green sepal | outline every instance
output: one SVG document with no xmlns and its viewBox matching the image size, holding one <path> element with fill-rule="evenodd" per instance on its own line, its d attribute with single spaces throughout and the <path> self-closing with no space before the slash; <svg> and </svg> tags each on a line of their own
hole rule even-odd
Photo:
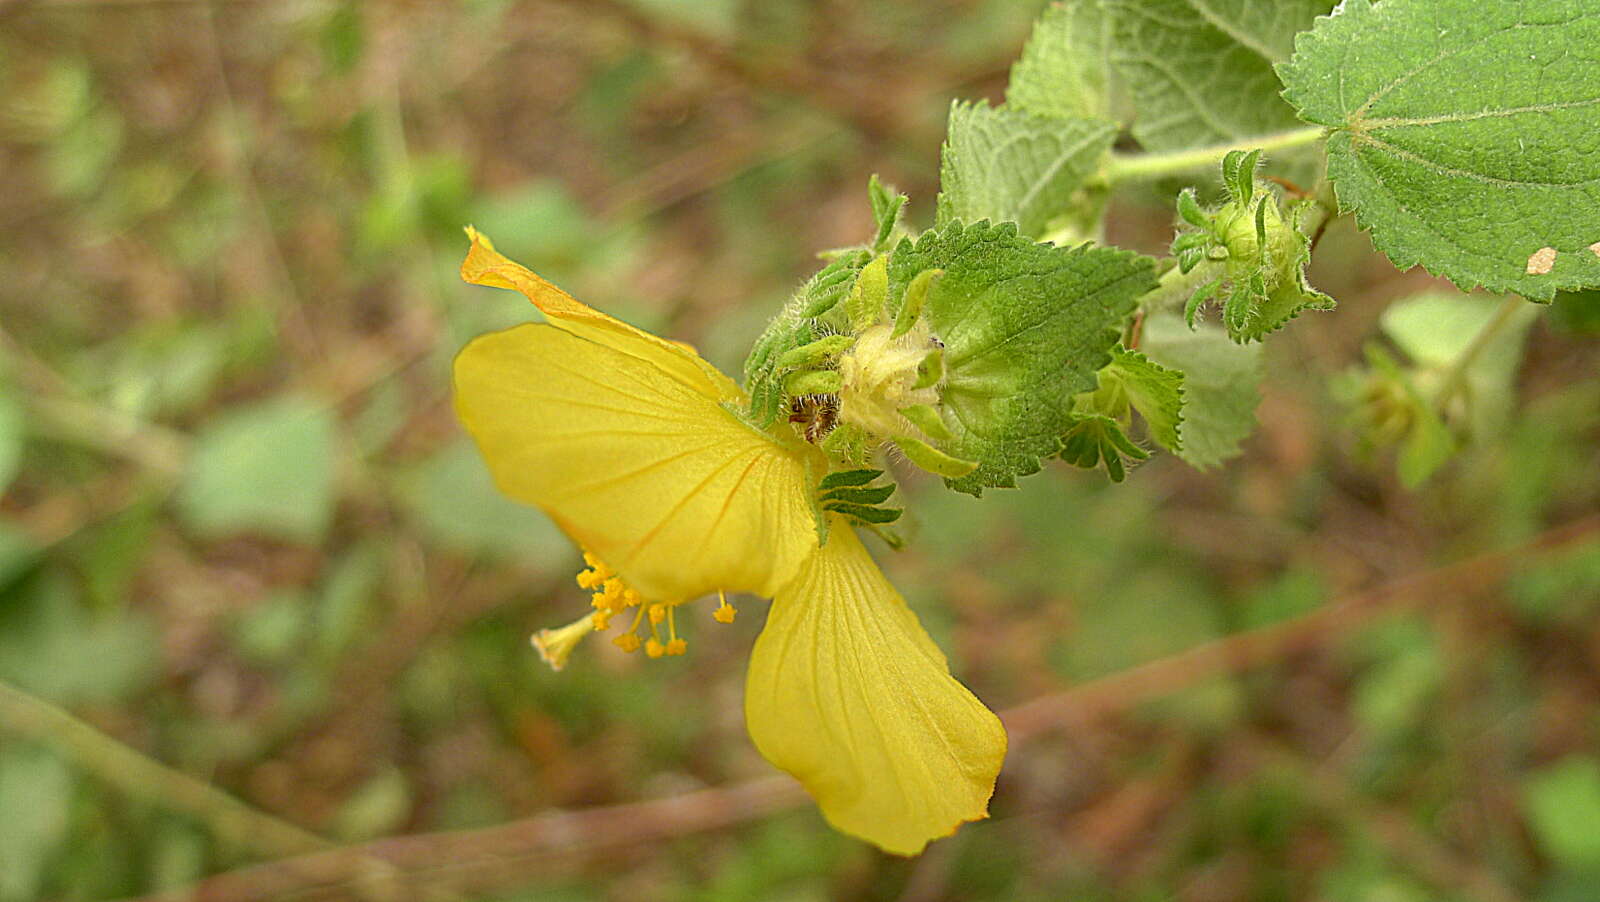
<svg viewBox="0 0 1600 902">
<path fill-rule="evenodd" d="M 834 334 L 786 351 L 778 360 L 778 367 L 785 368 L 810 367 L 829 362 L 853 346 L 855 340 L 854 336 Z"/>
<path fill-rule="evenodd" d="M 1060 456 L 1066 462 L 1084 469 L 1094 469 L 1103 462 L 1108 476 L 1114 482 L 1122 482 L 1127 474 L 1122 457 L 1138 461 L 1148 460 L 1149 453 L 1128 439 L 1121 425 L 1110 417 L 1098 414 L 1090 414 L 1079 418 L 1063 438 L 1063 446 Z"/>
<path fill-rule="evenodd" d="M 821 501 L 825 503 L 838 502 L 873 506 L 882 504 L 894 493 L 897 487 L 893 482 L 884 485 L 861 488 L 837 488 L 827 492 L 822 496 Z"/>
<path fill-rule="evenodd" d="M 898 338 L 909 332 L 920 316 L 927 296 L 932 286 L 943 273 L 941 269 L 929 269 L 918 274 L 908 286 L 899 311 L 896 316 L 890 338 Z"/>
<path fill-rule="evenodd" d="M 823 510 L 839 513 L 865 524 L 885 524 L 895 522 L 903 515 L 903 509 L 874 507 L 840 502 L 823 504 Z"/>
<path fill-rule="evenodd" d="M 1246 152 L 1238 150 L 1228 152 L 1225 156 L 1222 165 L 1224 184 L 1233 200 L 1240 205 L 1248 204 L 1251 200 L 1254 192 L 1254 175 L 1261 156 L 1261 150 L 1257 149 Z"/>
<path fill-rule="evenodd" d="M 877 231 L 871 246 L 874 253 L 880 253 L 887 248 L 889 241 L 908 198 L 880 180 L 875 172 L 869 179 L 868 191 L 870 204 L 877 227 Z"/>
<path fill-rule="evenodd" d="M 1199 205 L 1195 189 L 1191 187 L 1186 187 L 1177 196 L 1176 209 L 1182 219 L 1192 225 L 1203 230 L 1208 230 L 1212 227 L 1210 218 Z"/>
<path fill-rule="evenodd" d="M 893 440 L 909 461 L 924 470 L 952 480 L 967 476 L 979 467 L 977 462 L 960 459 L 947 454 L 919 440 L 906 436 L 897 436 Z"/>
<path fill-rule="evenodd" d="M 820 481 L 820 489 L 825 492 L 831 489 L 866 485 L 885 473 L 880 469 L 853 469 L 829 473 Z"/>
<path fill-rule="evenodd" d="M 913 390 L 923 389 L 935 386 L 944 378 L 944 352 L 942 348 L 936 348 L 925 356 L 918 367 L 918 377 L 913 386 Z"/>
<path fill-rule="evenodd" d="M 802 370 L 790 373 L 784 379 L 784 393 L 789 396 L 813 394 L 836 394 L 842 386 L 842 377 L 837 370 Z"/>
<path fill-rule="evenodd" d="M 1171 246 L 1171 252 L 1177 258 L 1180 273 L 1187 274 L 1198 265 L 1210 258 L 1210 253 L 1217 243 L 1215 239 L 1209 232 L 1188 232 L 1177 235 Z"/>
<path fill-rule="evenodd" d="M 1224 279 L 1219 276 L 1196 289 L 1187 301 L 1184 310 L 1184 318 L 1187 325 L 1192 329 L 1196 326 L 1196 320 L 1199 309 L 1216 295 L 1222 286 Z"/>
<path fill-rule="evenodd" d="M 938 441 L 949 441 L 954 437 L 937 410 L 930 405 L 913 405 L 898 409 L 899 413 L 929 437 Z"/>
<path fill-rule="evenodd" d="M 1233 151 L 1223 161 L 1223 175 L 1230 194 L 1251 199 L 1230 201 L 1213 213 L 1206 228 L 1178 235 L 1171 247 L 1182 273 L 1187 274 L 1202 266 L 1201 277 L 1216 275 L 1192 294 L 1185 307 L 1185 319 L 1193 326 L 1199 307 L 1217 297 L 1223 298 L 1223 323 L 1230 337 L 1241 344 L 1260 340 L 1305 310 L 1332 309 L 1334 300 L 1310 286 L 1304 273 L 1310 258 L 1310 241 L 1301 222 L 1317 202 L 1309 200 L 1293 203 L 1285 213 L 1276 194 L 1265 187 L 1246 189 L 1245 180 L 1253 175 L 1256 154 Z"/>
<path fill-rule="evenodd" d="M 859 332 L 878 321 L 887 301 L 888 291 L 887 256 L 880 255 L 865 266 L 858 275 L 846 302 L 846 313 L 852 331 Z"/>
<path fill-rule="evenodd" d="M 850 249 L 843 252 L 827 266 L 818 272 L 803 290 L 806 302 L 798 312 L 802 318 L 816 318 L 825 315 L 848 296 L 856 274 L 866 261 L 866 252 L 859 249 Z"/>
<path fill-rule="evenodd" d="M 832 332 L 842 332 L 845 325 L 831 312 L 848 294 L 857 273 L 870 257 L 864 249 L 856 248 L 829 263 L 811 277 L 794 295 L 758 338 L 744 364 L 745 388 L 751 399 L 747 417 L 756 428 L 769 428 L 782 411 L 784 398 L 783 379 L 788 370 L 779 363 L 787 352 L 814 342 Z"/>
</svg>

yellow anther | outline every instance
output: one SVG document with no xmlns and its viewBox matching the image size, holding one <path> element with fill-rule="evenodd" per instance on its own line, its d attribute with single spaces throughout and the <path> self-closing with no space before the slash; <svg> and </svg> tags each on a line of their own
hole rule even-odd
<svg viewBox="0 0 1600 902">
<path fill-rule="evenodd" d="M 594 570 L 590 569 L 581 571 L 576 575 L 576 581 L 579 587 L 587 590 L 595 588 L 601 584 L 603 580 L 599 573 Z"/>
<path fill-rule="evenodd" d="M 622 601 L 624 606 L 631 607 L 641 604 L 643 600 L 641 595 L 635 590 L 630 587 L 625 589 L 622 595 Z"/>
<path fill-rule="evenodd" d="M 591 606 L 598 610 L 608 610 L 611 606 L 607 597 L 603 592 L 594 592 L 591 597 Z"/>
<path fill-rule="evenodd" d="M 665 605 L 658 603 L 651 605 L 648 610 L 648 615 L 652 626 L 659 624 L 666 618 L 667 610 Z"/>
<path fill-rule="evenodd" d="M 625 652 L 630 653 L 637 651 L 641 645 L 641 641 L 638 635 L 629 631 L 616 637 L 612 640 L 614 644 Z"/>
<path fill-rule="evenodd" d="M 682 655 L 686 653 L 686 641 L 680 638 L 673 638 L 665 645 L 665 654 L 674 656 L 677 655 Z"/>
<path fill-rule="evenodd" d="M 652 658 L 658 658 L 666 652 L 666 647 L 659 641 L 653 637 L 646 641 L 644 646 L 647 655 Z"/>
<path fill-rule="evenodd" d="M 606 610 L 598 611 L 592 614 L 593 626 L 593 631 L 603 631 L 609 629 L 610 624 L 615 612 L 608 609 Z"/>
<path fill-rule="evenodd" d="M 713 618 L 720 623 L 728 624 L 733 622 L 738 611 L 726 601 L 725 594 L 719 589 L 719 607 L 713 611 Z"/>
</svg>

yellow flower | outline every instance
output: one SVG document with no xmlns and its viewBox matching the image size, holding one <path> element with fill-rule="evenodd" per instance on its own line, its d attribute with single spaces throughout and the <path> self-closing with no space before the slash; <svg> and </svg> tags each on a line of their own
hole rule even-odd
<svg viewBox="0 0 1600 902">
<path fill-rule="evenodd" d="M 785 423 L 767 432 L 740 417 L 748 399 L 739 387 L 685 345 L 653 336 L 589 308 L 496 251 L 471 228 L 472 247 L 461 269 L 467 282 L 521 291 L 548 319 L 476 338 L 460 353 L 455 366 L 456 409 L 505 494 L 544 509 L 587 553 L 579 584 L 594 593 L 594 611 L 570 627 L 542 632 L 534 642 L 553 664 L 563 664 L 578 638 L 625 612 L 634 625 L 614 641 L 625 650 L 674 655 L 686 650 L 673 618 L 676 606 L 708 595 L 722 599 L 713 618 L 730 623 L 735 615 L 722 593 L 749 592 L 774 599 L 751 658 L 745 701 L 747 728 L 763 756 L 801 781 L 832 825 L 897 854 L 912 854 L 967 821 L 983 818 L 1006 747 L 1000 720 L 950 675 L 946 660 L 842 517 L 830 515 L 826 543 L 820 543 L 814 495 L 828 460 Z"/>
</svg>

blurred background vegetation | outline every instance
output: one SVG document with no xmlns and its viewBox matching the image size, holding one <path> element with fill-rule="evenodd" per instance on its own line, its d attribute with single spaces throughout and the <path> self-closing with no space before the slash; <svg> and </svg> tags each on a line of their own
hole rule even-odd
<svg viewBox="0 0 1600 902">
<path fill-rule="evenodd" d="M 1329 231 L 1311 275 L 1341 308 L 1301 319 L 1268 343 L 1260 429 L 1239 461 L 1205 474 L 1159 456 L 1118 486 L 1062 465 L 977 501 L 913 479 L 911 547 L 883 562 L 980 698 L 1012 713 L 1016 738 L 988 820 L 903 861 L 831 832 L 757 756 L 742 730 L 741 685 L 761 606 L 728 629 L 699 631 L 687 657 L 651 663 L 593 642 L 559 675 L 541 665 L 526 638 L 583 611 L 575 551 L 542 515 L 499 498 L 450 412 L 449 361 L 470 335 L 534 317 L 518 295 L 466 287 L 455 278 L 468 222 L 584 300 L 696 346 L 728 371 L 821 251 L 867 237 L 866 177 L 875 171 L 913 196 L 912 221 L 930 221 L 943 117 L 952 96 L 995 98 L 1041 4 L 1009 0 L 548 0 L 197 2 L 158 0 L 0 0 L 0 902 L 137 897 L 255 865 L 205 898 L 816 900 L 1600 900 L 1600 402 L 1593 311 L 1570 298 L 1532 324 L 1512 412 L 1417 491 L 1401 486 L 1391 455 L 1363 450 L 1328 384 L 1359 359 L 1389 301 L 1439 287 L 1423 273 L 1396 273 L 1346 221 Z M 1152 189 L 1114 204 L 1111 240 L 1155 253 L 1171 238 L 1171 202 Z M 475 827 L 491 832 L 381 844 L 273 870 L 290 853 Z M 369 893 L 360 877 L 408 875 Z"/>
</svg>

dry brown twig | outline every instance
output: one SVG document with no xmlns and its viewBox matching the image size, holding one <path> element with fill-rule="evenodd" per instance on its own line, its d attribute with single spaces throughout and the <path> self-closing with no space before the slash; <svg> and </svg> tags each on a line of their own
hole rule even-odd
<svg viewBox="0 0 1600 902">
<path fill-rule="evenodd" d="M 262 864 L 208 878 L 188 890 L 145 897 L 141 902 L 173 902 L 192 899 L 245 902 L 293 897 L 300 900 L 342 897 L 370 882 L 395 878 L 371 875 L 372 859 L 391 863 L 413 891 L 442 885 L 461 890 L 485 891 L 526 881 L 534 869 L 656 841 L 735 826 L 801 805 L 807 798 L 796 782 L 785 777 L 772 777 L 660 799 L 570 812 L 554 811 L 498 826 L 476 830 L 404 836 Z M 1600 514 L 1552 529 L 1527 542 L 1400 579 L 1292 619 L 1234 635 L 1015 706 L 1002 713 L 1015 746 L 1064 724 L 1128 709 L 1211 678 L 1241 672 L 1342 636 L 1378 616 L 1409 607 L 1464 597 L 1504 576 L 1516 562 L 1528 555 L 1562 548 L 1600 532 Z"/>
</svg>

